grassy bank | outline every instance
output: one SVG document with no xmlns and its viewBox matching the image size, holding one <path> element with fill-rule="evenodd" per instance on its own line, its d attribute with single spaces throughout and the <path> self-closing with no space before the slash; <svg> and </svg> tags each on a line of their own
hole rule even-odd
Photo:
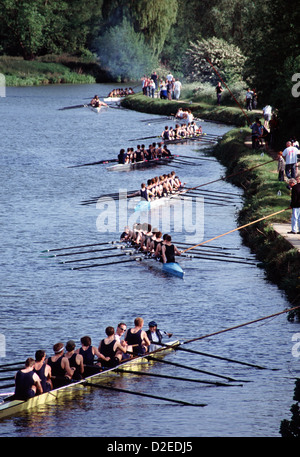
<svg viewBox="0 0 300 457">
<path fill-rule="evenodd" d="M 243 208 L 238 215 L 238 226 L 244 225 L 289 207 L 290 201 L 290 193 L 285 182 L 278 182 L 277 161 L 269 162 L 273 159 L 267 153 L 255 152 L 245 146 L 245 138 L 248 134 L 247 129 L 234 129 L 224 136 L 224 137 L 214 149 L 213 154 L 227 169 L 227 176 L 235 175 L 228 179 L 235 185 L 243 188 L 245 198 Z M 299 278 L 300 266 L 300 254 L 281 236 L 277 234 L 272 227 L 272 223 L 279 222 L 290 223 L 291 209 L 241 230 L 241 235 L 245 244 L 254 252 L 266 272 L 267 279 L 276 284 L 286 295 L 289 301 L 295 306 L 300 305 L 300 282 Z M 246 173 L 239 173 L 243 170 L 249 169 L 257 167 Z M 296 315 L 300 319 L 300 310 Z"/>
<path fill-rule="evenodd" d="M 6 86 L 29 86 L 53 84 L 89 84 L 101 81 L 107 81 L 106 75 L 100 69 L 95 61 L 90 58 L 85 60 L 70 56 L 54 56 L 44 56 L 43 59 L 37 59 L 32 61 L 28 61 L 18 57 L 0 56 L 0 73 L 4 74 L 6 79 Z"/>
<path fill-rule="evenodd" d="M 247 119 L 241 110 L 238 106 L 217 106 L 215 103 L 207 101 L 194 102 L 190 100 L 181 99 L 180 101 L 170 100 L 165 100 L 157 98 L 153 99 L 154 98 L 147 97 L 140 93 L 134 95 L 129 97 L 122 101 L 122 106 L 126 108 L 149 113 L 156 114 L 171 115 L 176 113 L 179 107 L 190 109 L 195 117 L 237 126 L 245 126 L 247 123 Z M 251 121 L 254 121 L 257 113 L 252 112 L 248 115 Z"/>
</svg>

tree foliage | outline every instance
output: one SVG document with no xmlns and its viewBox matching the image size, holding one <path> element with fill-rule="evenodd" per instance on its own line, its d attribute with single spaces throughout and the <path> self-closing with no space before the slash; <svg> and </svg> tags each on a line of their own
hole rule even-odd
<svg viewBox="0 0 300 457">
<path fill-rule="evenodd" d="M 133 27 L 126 18 L 121 24 L 111 28 L 101 37 L 95 42 L 98 49 L 97 53 L 100 59 L 101 66 L 105 67 L 114 79 L 122 80 L 131 79 L 140 79 L 141 75 L 150 73 L 157 63 L 151 51 L 145 41 L 142 35 L 135 32 Z"/>
<path fill-rule="evenodd" d="M 199 40 L 190 43 L 190 46 L 186 52 L 185 65 L 185 73 L 188 79 L 192 81 L 210 82 L 214 85 L 220 79 L 212 67 L 212 64 L 221 77 L 229 82 L 233 82 L 242 79 L 245 58 L 241 51 L 237 46 L 230 44 L 224 40 L 213 37 L 213 38 Z"/>
</svg>

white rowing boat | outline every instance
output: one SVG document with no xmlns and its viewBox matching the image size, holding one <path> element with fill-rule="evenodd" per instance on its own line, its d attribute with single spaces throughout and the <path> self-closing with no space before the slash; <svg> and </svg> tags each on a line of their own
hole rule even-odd
<svg viewBox="0 0 300 457">
<path fill-rule="evenodd" d="M 153 199 L 154 200 L 149 200 L 141 199 L 134 209 L 135 212 L 148 211 L 156 208 L 166 204 L 168 203 L 177 196 L 180 195 L 181 191 L 178 191 L 162 197 Z"/>
<path fill-rule="evenodd" d="M 127 171 L 140 168 L 146 168 L 161 165 L 167 164 L 174 159 L 171 155 L 170 157 L 165 157 L 156 159 L 148 160 L 141 161 L 132 163 L 120 164 L 119 163 L 105 168 L 109 171 Z"/>
<path fill-rule="evenodd" d="M 118 102 L 122 100 L 122 98 L 125 98 L 123 97 L 107 97 L 103 99 L 105 103 L 106 102 Z"/>
<path fill-rule="evenodd" d="M 84 379 L 36 396 L 25 401 L 21 400 L 9 400 L 9 398 L 0 405 L 0 420 L 9 416 L 16 415 L 29 410 L 35 408 L 57 401 L 64 396 L 71 396 L 76 395 L 80 392 L 84 393 L 86 389 L 85 383 L 96 383 L 106 382 L 110 380 L 109 378 L 115 377 L 118 369 L 122 367 L 126 367 L 126 369 L 135 369 L 146 364 L 151 364 L 154 363 L 148 360 L 147 356 L 155 354 L 156 357 L 163 357 L 168 352 L 176 348 L 180 343 L 177 339 L 176 341 L 170 342 L 167 347 L 164 346 L 143 356 L 138 356 L 122 363 L 116 367 L 108 369 L 102 372 L 90 376 Z"/>
</svg>

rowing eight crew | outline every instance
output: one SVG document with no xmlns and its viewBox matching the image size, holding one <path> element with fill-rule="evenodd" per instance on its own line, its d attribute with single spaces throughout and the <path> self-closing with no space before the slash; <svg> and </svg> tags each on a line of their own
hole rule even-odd
<svg viewBox="0 0 300 457">
<path fill-rule="evenodd" d="M 145 144 L 137 145 L 136 149 L 129 147 L 126 152 L 125 149 L 121 149 L 118 156 L 118 160 L 119 164 L 123 164 L 140 162 L 153 160 L 158 159 L 171 157 L 172 155 L 171 153 L 163 143 L 163 141 L 157 144 L 155 142 L 149 145 L 148 149 L 146 149 Z"/>
<path fill-rule="evenodd" d="M 162 232 L 157 229 L 152 229 L 151 224 L 145 223 L 142 224 L 136 223 L 131 231 L 127 226 L 121 236 L 119 241 L 124 241 L 134 247 L 140 252 L 142 252 L 163 263 L 175 263 L 175 255 L 181 255 L 181 251 L 173 244 L 171 236 L 167 234 L 162 235 Z"/>
<path fill-rule="evenodd" d="M 198 127 L 194 121 L 193 121 L 186 124 L 181 124 L 183 125 L 177 124 L 176 123 L 175 128 L 166 126 L 161 135 L 161 136 L 165 141 L 172 140 L 187 138 L 203 134 L 201 125 Z"/>
<path fill-rule="evenodd" d="M 161 343 L 163 337 L 161 332 L 154 321 L 149 322 L 149 329 L 146 333 L 143 329 L 144 321 L 141 317 L 137 317 L 134 322 L 134 327 L 128 329 L 124 322 L 119 323 L 116 331 L 110 326 L 106 328 L 106 337 L 101 340 L 98 348 L 92 345 L 91 337 L 87 336 L 81 337 L 81 348 L 76 350 L 74 341 L 68 341 L 65 348 L 63 342 L 56 343 L 53 347 L 54 354 L 46 359 L 46 354 L 44 350 L 36 350 L 35 359 L 29 357 L 25 363 L 25 367 L 17 372 L 15 378 L 15 390 L 14 399 L 25 400 L 59 387 L 78 381 L 86 377 L 100 372 L 106 369 L 112 368 L 133 357 L 145 354 L 162 346 L 154 343 Z M 173 334 L 164 332 L 169 338 Z"/>
<path fill-rule="evenodd" d="M 144 183 L 141 184 L 141 188 L 138 194 L 140 197 L 147 201 L 151 201 L 178 192 L 183 187 L 185 183 L 182 184 L 179 177 L 178 177 L 173 170 L 171 173 L 165 174 L 149 179 L 148 178 L 147 185 Z"/>
</svg>

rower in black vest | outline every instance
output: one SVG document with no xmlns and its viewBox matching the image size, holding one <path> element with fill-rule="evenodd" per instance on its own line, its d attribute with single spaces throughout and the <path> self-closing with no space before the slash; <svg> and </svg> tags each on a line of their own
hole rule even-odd
<svg viewBox="0 0 300 457">
<path fill-rule="evenodd" d="M 35 361 L 34 372 L 36 372 L 40 379 L 43 390 L 43 392 L 47 392 L 51 390 L 53 386 L 51 379 L 52 372 L 51 371 L 51 367 L 47 364 L 45 362 L 46 355 L 45 351 L 41 350 L 37 350 L 35 354 Z"/>
<path fill-rule="evenodd" d="M 115 337 L 115 332 L 113 327 L 110 326 L 106 328 L 106 333 L 107 337 L 102 340 L 101 341 L 98 349 L 101 354 L 108 360 L 102 362 L 102 365 L 109 367 L 113 367 L 119 364 L 122 359 L 122 354 L 127 352 L 126 351 L 127 346 L 122 346 L 119 341 Z"/>
<path fill-rule="evenodd" d="M 17 372 L 15 378 L 15 391 L 14 398 L 20 400 L 26 400 L 33 397 L 37 394 L 39 394 L 43 392 L 39 376 L 34 372 L 34 366 L 35 362 L 33 358 L 28 358 L 25 363 L 25 367 Z"/>
<path fill-rule="evenodd" d="M 74 371 L 72 379 L 74 380 L 78 380 L 82 379 L 84 371 L 83 359 L 82 355 L 75 352 L 75 343 L 73 340 L 69 340 L 66 344 L 66 351 L 65 356 L 69 361 L 70 367 L 75 369 L 74 370 Z"/>
<path fill-rule="evenodd" d="M 91 338 L 89 336 L 85 336 L 81 338 L 81 343 L 82 347 L 78 350 L 75 351 L 83 356 L 84 370 L 84 377 L 97 373 L 101 371 L 101 366 L 100 361 L 106 361 L 106 359 L 98 350 L 95 346 L 92 346 Z M 99 362 L 95 363 L 95 356 L 99 358 Z"/>
<path fill-rule="evenodd" d="M 164 243 L 162 245 L 162 254 L 161 259 L 163 263 L 174 263 L 175 261 L 175 255 L 181 255 L 181 253 L 177 248 L 176 246 L 172 244 L 170 235 L 166 235 Z"/>
<path fill-rule="evenodd" d="M 53 383 L 53 388 L 57 388 L 67 384 L 71 381 L 73 375 L 74 369 L 71 369 L 69 363 L 68 359 L 64 355 L 64 347 L 63 343 L 59 342 L 53 346 L 54 356 L 47 358 L 47 364 L 51 367 L 51 371 Z"/>
<path fill-rule="evenodd" d="M 144 354 L 148 349 L 150 342 L 148 337 L 146 333 L 142 328 L 144 324 L 144 320 L 138 316 L 134 322 L 135 327 L 131 329 L 128 329 L 124 339 L 128 345 L 132 347 L 132 352 L 136 355 Z"/>
</svg>

